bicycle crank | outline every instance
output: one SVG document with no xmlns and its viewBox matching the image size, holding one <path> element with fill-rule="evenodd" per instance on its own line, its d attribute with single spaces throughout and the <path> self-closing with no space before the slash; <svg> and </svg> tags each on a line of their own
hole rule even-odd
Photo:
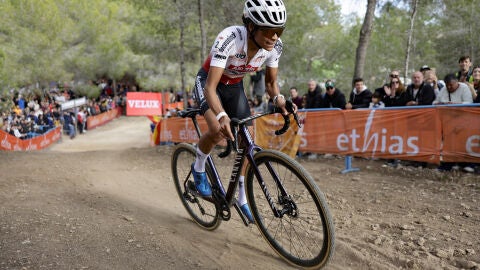
<svg viewBox="0 0 480 270">
<path fill-rule="evenodd" d="M 213 195 L 215 203 L 219 212 L 219 216 L 225 221 L 226 221 L 230 220 L 231 216 L 231 212 L 227 202 L 224 196 L 216 189 L 213 190 Z"/>
</svg>

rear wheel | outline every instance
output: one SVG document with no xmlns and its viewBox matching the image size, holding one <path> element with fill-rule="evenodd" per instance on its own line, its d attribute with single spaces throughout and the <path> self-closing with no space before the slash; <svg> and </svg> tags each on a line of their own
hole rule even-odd
<svg viewBox="0 0 480 270">
<path fill-rule="evenodd" d="M 196 150 L 192 145 L 184 143 L 180 143 L 172 154 L 171 163 L 172 174 L 175 187 L 182 203 L 189 214 L 198 225 L 208 230 L 215 230 L 220 224 L 221 220 L 219 217 L 217 208 L 215 204 L 203 199 L 195 194 L 192 190 L 195 190 L 193 175 L 191 171 L 191 165 L 195 160 Z M 212 171 L 208 168 L 207 168 L 207 172 Z M 208 167 L 208 163 L 205 165 Z"/>
<path fill-rule="evenodd" d="M 255 154 L 254 159 L 265 186 L 260 185 L 251 165 L 247 168 L 246 181 L 247 199 L 250 205 L 256 224 L 262 235 L 276 252 L 284 259 L 295 266 L 312 269 L 318 269 L 326 265 L 333 256 L 335 235 L 333 222 L 324 196 L 308 172 L 297 162 L 287 155 L 277 151 L 264 150 Z M 274 205 L 281 214 L 276 218 L 269 204 Z M 268 193 L 269 198 L 265 195 L 264 190 Z M 278 179 L 278 183 L 273 179 Z"/>
</svg>

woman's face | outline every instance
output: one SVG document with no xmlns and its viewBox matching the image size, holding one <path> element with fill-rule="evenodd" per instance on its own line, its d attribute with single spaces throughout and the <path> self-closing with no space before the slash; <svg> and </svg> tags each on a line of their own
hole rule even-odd
<svg viewBox="0 0 480 270">
<path fill-rule="evenodd" d="M 395 88 L 395 89 L 399 87 L 400 82 L 398 78 L 397 79 L 393 79 L 391 82 L 391 88 Z"/>
<path fill-rule="evenodd" d="M 473 69 L 473 71 L 472 75 L 474 79 L 480 81 L 480 67 L 475 67 L 477 68 Z"/>
<path fill-rule="evenodd" d="M 283 28 L 275 28 L 259 27 L 257 31 L 256 30 L 255 35 L 254 37 L 257 43 L 264 49 L 268 51 L 274 50 L 273 49 L 277 41 L 283 32 Z"/>
</svg>

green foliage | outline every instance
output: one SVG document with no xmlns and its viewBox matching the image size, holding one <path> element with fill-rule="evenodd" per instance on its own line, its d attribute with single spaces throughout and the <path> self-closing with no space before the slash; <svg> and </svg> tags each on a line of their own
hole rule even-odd
<svg viewBox="0 0 480 270">
<path fill-rule="evenodd" d="M 91 84 L 78 84 L 80 85 L 76 85 L 72 90 L 77 96 L 84 96 L 88 98 L 89 99 L 96 99 L 100 96 L 101 92 L 101 90 L 98 86 Z"/>
<path fill-rule="evenodd" d="M 126 74 L 134 74 L 141 87 L 148 91 L 159 91 L 170 87 L 179 90 L 184 86 L 188 92 L 194 82 L 194 77 L 204 59 L 201 59 L 201 36 L 198 12 L 198 1 L 186 0 L 5 0 L 0 2 L 0 12 L 2 19 L 0 26 L 0 90 L 31 85 L 48 86 L 50 81 L 89 81 L 103 76 L 118 80 Z M 305 93 L 308 80 L 312 78 L 320 81 L 331 79 L 336 81 L 338 87 L 348 93 L 351 88 L 355 56 L 362 19 L 354 16 L 344 17 L 334 0 L 297 0 L 286 2 L 288 13 L 287 27 L 282 38 L 284 46 L 279 72 L 282 92 L 286 93 L 291 86 L 297 86 L 301 93 Z M 456 70 L 458 57 L 464 54 L 469 54 L 477 65 L 480 60 L 480 32 L 476 28 L 480 6 L 476 0 L 426 0 L 420 2 L 414 27 L 413 40 L 408 73 L 425 64 L 437 68 L 439 77 Z M 407 37 L 410 23 L 410 1 L 379 0 L 364 71 L 366 84 L 371 88 L 379 87 L 384 81 L 390 69 L 403 69 L 405 65 Z M 244 0 L 203 0 L 204 20 L 203 24 L 209 50 L 219 31 L 232 24 L 242 25 L 241 18 Z M 97 94 L 87 89 L 77 89 L 93 97 Z M 180 36 L 180 25 L 184 26 L 183 41 Z M 182 83 L 181 69 L 184 70 L 185 87 Z M 2 90 L 2 97 L 8 95 L 8 91 Z M 357 3 L 366 5 L 365 0 Z"/>
</svg>

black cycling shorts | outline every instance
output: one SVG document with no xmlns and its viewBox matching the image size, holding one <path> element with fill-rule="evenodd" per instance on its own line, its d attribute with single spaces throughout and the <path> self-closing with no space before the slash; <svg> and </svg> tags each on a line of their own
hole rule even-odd
<svg viewBox="0 0 480 270">
<path fill-rule="evenodd" d="M 226 85 L 220 82 L 218 84 L 216 93 L 220 100 L 225 111 L 230 118 L 236 118 L 241 119 L 251 116 L 250 109 L 247 98 L 244 91 L 243 85 L 243 81 L 235 84 Z M 199 106 L 201 110 L 201 114 L 204 115 L 209 108 L 206 98 L 204 94 L 204 89 L 206 82 L 208 74 L 202 67 L 197 74 L 193 93 L 195 100 Z"/>
</svg>

